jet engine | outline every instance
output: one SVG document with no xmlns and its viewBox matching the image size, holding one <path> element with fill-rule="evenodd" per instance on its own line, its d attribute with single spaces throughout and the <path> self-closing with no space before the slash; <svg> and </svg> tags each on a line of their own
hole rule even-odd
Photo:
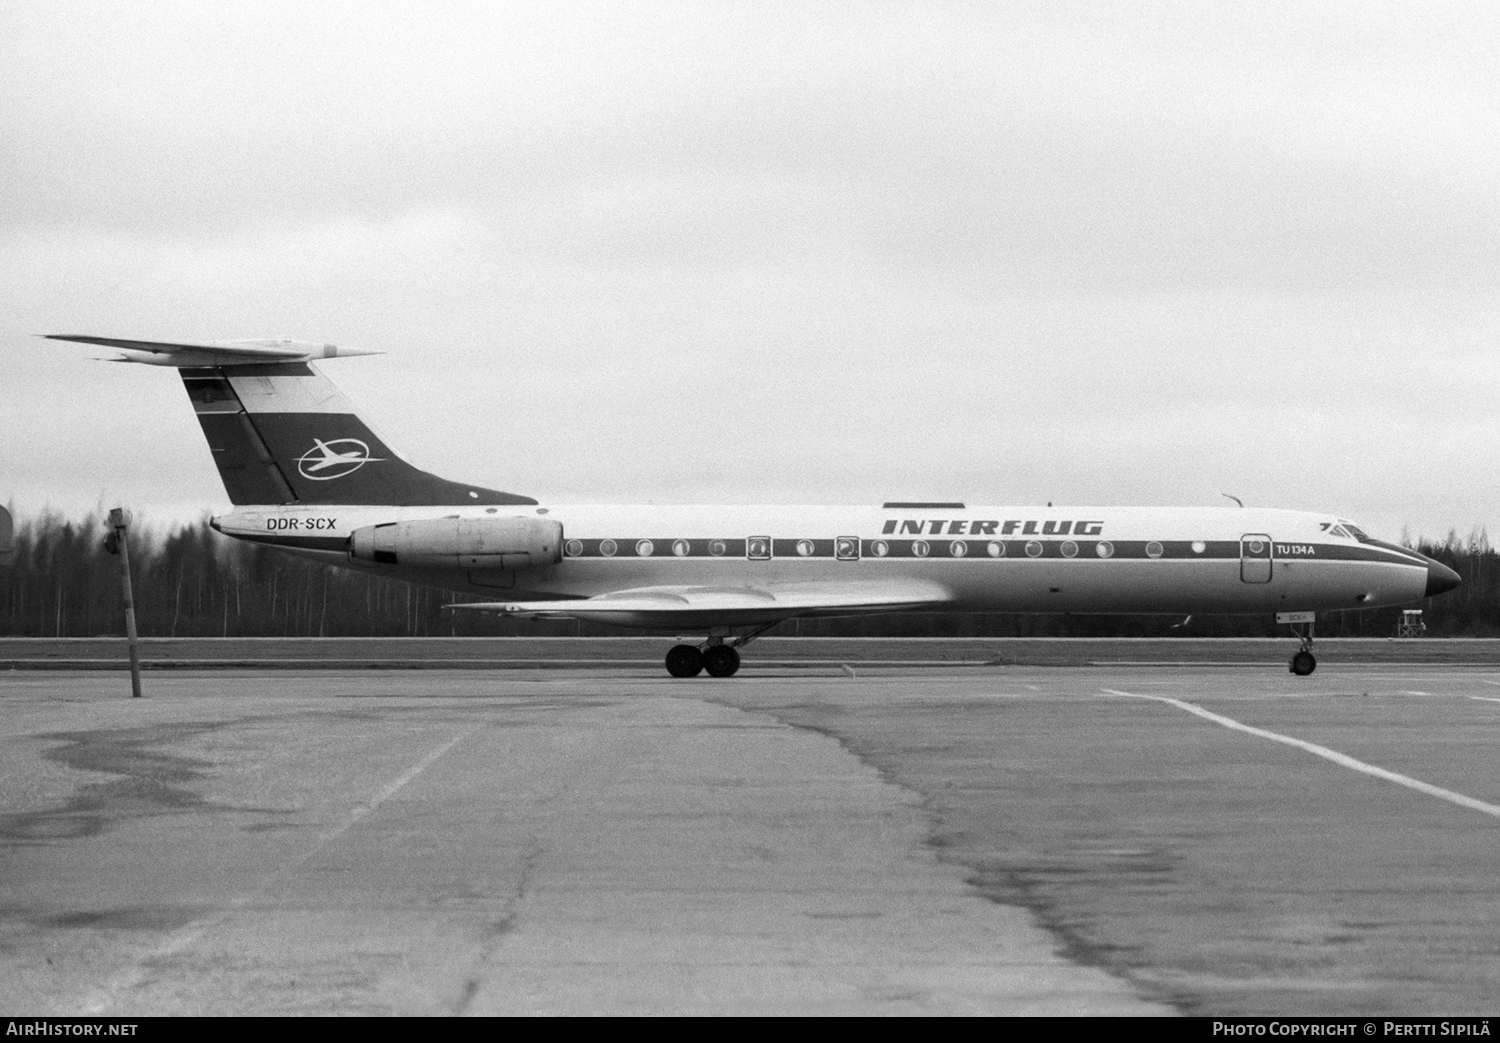
<svg viewBox="0 0 1500 1043">
<path fill-rule="evenodd" d="M 422 567 L 513 570 L 559 562 L 562 556 L 563 531 L 560 522 L 523 516 L 506 518 L 444 518 L 392 522 L 356 529 L 349 538 L 349 553 L 354 560 Z"/>
</svg>

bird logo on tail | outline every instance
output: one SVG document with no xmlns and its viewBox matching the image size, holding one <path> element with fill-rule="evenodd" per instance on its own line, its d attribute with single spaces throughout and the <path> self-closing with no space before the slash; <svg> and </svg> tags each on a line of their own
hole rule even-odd
<svg viewBox="0 0 1500 1043">
<path fill-rule="evenodd" d="M 364 441 L 353 438 L 344 438 L 325 441 L 314 438 L 314 446 L 297 459 L 299 473 L 308 480 L 325 481 L 347 476 L 369 462 L 382 460 L 371 456 L 369 447 Z"/>
</svg>

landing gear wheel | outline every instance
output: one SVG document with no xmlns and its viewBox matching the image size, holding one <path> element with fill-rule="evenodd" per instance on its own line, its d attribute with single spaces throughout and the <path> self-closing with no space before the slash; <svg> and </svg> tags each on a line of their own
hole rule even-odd
<svg viewBox="0 0 1500 1043">
<path fill-rule="evenodd" d="M 1311 650 L 1313 645 L 1315 621 L 1315 613 L 1311 612 L 1298 611 L 1277 614 L 1277 622 L 1289 625 L 1293 633 L 1300 641 L 1300 649 L 1291 658 L 1289 668 L 1291 673 L 1298 676 L 1307 676 L 1313 673 L 1316 668 L 1316 660 Z"/>
<path fill-rule="evenodd" d="M 708 674 L 713 677 L 729 677 L 736 673 L 740 665 L 740 658 L 736 649 L 727 645 L 720 644 L 711 646 L 702 653 L 703 664 Z"/>
<path fill-rule="evenodd" d="M 668 673 L 673 677 L 682 678 L 694 677 L 702 671 L 704 666 L 704 657 L 695 646 L 680 644 L 671 648 L 664 659 Z"/>
</svg>

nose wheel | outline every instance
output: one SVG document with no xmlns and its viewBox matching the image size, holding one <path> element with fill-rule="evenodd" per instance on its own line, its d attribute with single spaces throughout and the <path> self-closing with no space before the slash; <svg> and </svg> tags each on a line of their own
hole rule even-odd
<svg viewBox="0 0 1500 1043">
<path fill-rule="evenodd" d="M 1311 612 L 1299 612 L 1278 614 L 1278 621 L 1290 626 L 1295 636 L 1299 637 L 1301 648 L 1290 658 L 1289 671 L 1296 676 L 1308 676 L 1316 670 L 1317 661 L 1312 651 L 1315 614 Z"/>
</svg>

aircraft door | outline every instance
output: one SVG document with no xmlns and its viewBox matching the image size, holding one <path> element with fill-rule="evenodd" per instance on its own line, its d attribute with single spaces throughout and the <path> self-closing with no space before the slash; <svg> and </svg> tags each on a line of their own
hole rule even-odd
<svg viewBox="0 0 1500 1043">
<path fill-rule="evenodd" d="M 1244 583 L 1268 583 L 1272 576 L 1272 542 L 1269 536 L 1262 534 L 1246 534 L 1241 537 L 1241 578 Z"/>
</svg>

